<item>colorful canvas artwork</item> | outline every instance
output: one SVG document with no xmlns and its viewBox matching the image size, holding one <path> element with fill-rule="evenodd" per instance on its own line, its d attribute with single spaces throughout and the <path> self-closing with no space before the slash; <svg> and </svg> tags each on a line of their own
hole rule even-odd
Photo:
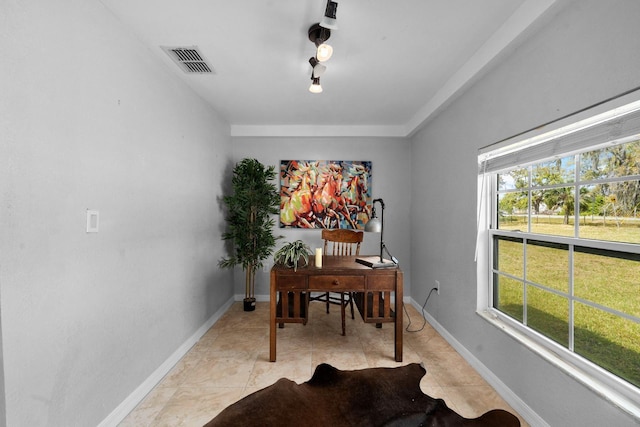
<svg viewBox="0 0 640 427">
<path fill-rule="evenodd" d="M 370 216 L 371 206 L 371 161 L 326 161 L 282 160 L 280 166 L 280 192 L 281 196 L 280 215 L 280 227 L 285 228 L 336 228 L 363 229 Z"/>
</svg>

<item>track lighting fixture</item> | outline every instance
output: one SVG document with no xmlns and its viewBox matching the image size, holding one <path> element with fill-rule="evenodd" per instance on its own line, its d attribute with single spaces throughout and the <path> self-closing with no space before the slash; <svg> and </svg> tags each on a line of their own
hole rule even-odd
<svg viewBox="0 0 640 427">
<path fill-rule="evenodd" d="M 326 28 L 333 30 L 337 30 L 338 28 L 336 18 L 336 13 L 338 4 L 336 2 L 328 0 L 327 3 L 324 16 L 319 25 Z"/>
<path fill-rule="evenodd" d="M 309 86 L 309 91 L 312 93 L 321 93 L 323 89 L 322 88 L 320 84 L 320 78 L 318 77 L 313 77 L 312 75 L 312 83 L 310 87 Z"/>
<path fill-rule="evenodd" d="M 332 56 L 333 48 L 325 42 L 331 37 L 331 30 L 337 29 L 336 18 L 337 2 L 328 0 L 327 3 L 324 16 L 321 22 L 313 24 L 308 31 L 308 38 L 316 47 L 316 51 L 315 56 L 310 58 L 309 62 L 312 68 L 311 78 L 312 83 L 308 90 L 313 93 L 321 93 L 322 89 L 320 82 L 320 77 L 326 70 L 326 66 L 320 63 L 328 60 Z"/>
</svg>

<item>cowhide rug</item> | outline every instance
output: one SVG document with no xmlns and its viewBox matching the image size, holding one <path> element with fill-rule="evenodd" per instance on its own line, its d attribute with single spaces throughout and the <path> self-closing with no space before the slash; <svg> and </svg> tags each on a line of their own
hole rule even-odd
<svg viewBox="0 0 640 427">
<path fill-rule="evenodd" d="M 489 411 L 475 419 L 466 419 L 449 408 L 442 399 L 435 399 L 423 394 L 418 383 L 427 371 L 421 364 L 414 363 L 396 368 L 375 368 L 351 371 L 341 371 L 327 364 L 318 365 L 311 379 L 305 383 L 299 385 L 288 379 L 280 379 L 274 384 L 252 394 L 229 406 L 204 427 L 229 426 L 272 426 L 276 427 L 299 426 L 366 426 L 404 427 L 415 426 L 448 427 L 519 427 L 520 423 L 517 417 L 506 411 L 498 409 Z"/>
</svg>

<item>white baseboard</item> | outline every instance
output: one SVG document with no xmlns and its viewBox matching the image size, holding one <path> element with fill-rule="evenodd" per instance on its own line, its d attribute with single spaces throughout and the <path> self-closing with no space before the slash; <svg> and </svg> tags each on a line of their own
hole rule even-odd
<svg viewBox="0 0 640 427">
<path fill-rule="evenodd" d="M 139 386 L 98 425 L 98 427 L 115 427 L 128 415 L 183 357 L 228 309 L 233 303 L 235 299 L 231 298 L 202 325 L 197 331 L 175 350 L 173 354 L 167 359 Z"/>
<path fill-rule="evenodd" d="M 427 312 L 425 310 L 424 314 L 427 321 L 458 353 L 490 384 L 496 391 L 529 425 L 537 427 L 549 427 L 549 425 L 507 386 L 489 369 L 458 341 Z M 420 312 L 422 312 L 422 306 L 411 298 L 411 304 Z"/>
</svg>

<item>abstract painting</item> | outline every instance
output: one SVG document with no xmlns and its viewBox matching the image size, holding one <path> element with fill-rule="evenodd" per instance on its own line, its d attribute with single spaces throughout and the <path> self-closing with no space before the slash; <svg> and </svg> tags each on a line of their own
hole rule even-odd
<svg viewBox="0 0 640 427">
<path fill-rule="evenodd" d="M 280 228 L 333 228 L 363 229 L 370 216 L 371 206 L 371 161 L 334 161 L 282 160 L 280 166 Z"/>
</svg>

